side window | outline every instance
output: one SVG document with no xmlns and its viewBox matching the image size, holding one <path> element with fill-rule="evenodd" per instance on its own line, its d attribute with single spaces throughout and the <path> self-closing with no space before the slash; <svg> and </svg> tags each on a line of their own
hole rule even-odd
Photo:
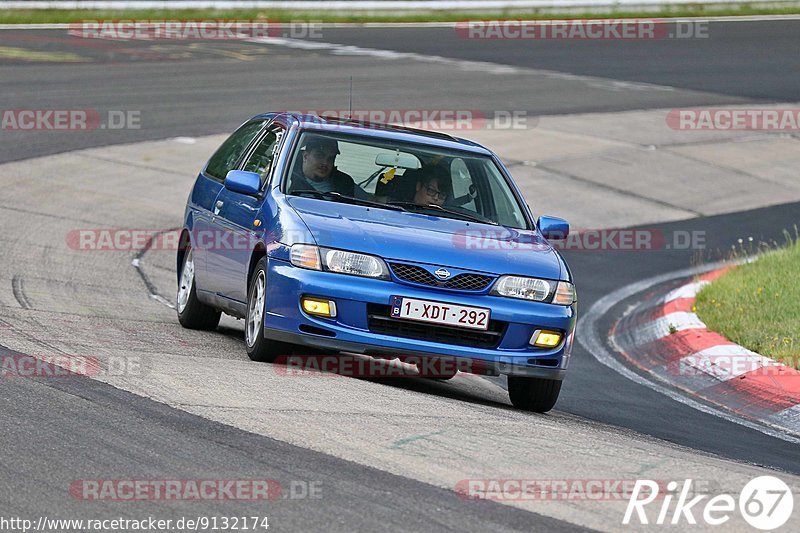
<svg viewBox="0 0 800 533">
<path fill-rule="evenodd" d="M 243 170 L 260 174 L 261 178 L 261 185 L 263 186 L 271 171 L 273 163 L 277 156 L 277 152 L 280 146 L 280 141 L 284 133 L 283 128 L 275 128 L 267 132 L 252 152 L 244 166 Z"/>
<path fill-rule="evenodd" d="M 233 169 L 250 143 L 262 128 L 264 121 L 260 121 L 250 122 L 242 126 L 225 141 L 210 159 L 207 165 L 205 173 L 210 176 L 220 180 L 224 180 L 228 172 Z"/>
<path fill-rule="evenodd" d="M 453 190 L 453 198 L 458 199 L 460 198 L 465 199 L 473 195 L 471 194 L 470 187 L 473 186 L 473 181 L 469 171 L 463 159 L 458 158 L 453 161 L 451 165 L 451 174 Z M 474 197 L 460 204 L 459 206 L 477 213 L 477 209 Z"/>
</svg>

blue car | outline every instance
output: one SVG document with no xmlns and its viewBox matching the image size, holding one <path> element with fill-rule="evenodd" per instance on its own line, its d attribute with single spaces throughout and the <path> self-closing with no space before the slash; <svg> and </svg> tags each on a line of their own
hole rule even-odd
<svg viewBox="0 0 800 533">
<path fill-rule="evenodd" d="M 272 362 L 301 350 L 352 353 L 416 363 L 419 368 L 429 361 L 443 362 L 434 373 L 419 372 L 422 377 L 450 378 L 460 371 L 489 375 L 507 375 L 511 403 L 521 409 L 545 413 L 555 405 L 569 361 L 576 321 L 576 293 L 568 266 L 549 240 L 566 238 L 570 226 L 562 219 L 543 216 L 536 221 L 498 156 L 476 143 L 443 134 L 402 127 L 290 113 L 265 113 L 245 122 L 219 147 L 198 176 L 187 203 L 177 262 L 179 322 L 188 329 L 214 330 L 223 312 L 245 321 L 245 345 L 251 360 Z"/>
</svg>

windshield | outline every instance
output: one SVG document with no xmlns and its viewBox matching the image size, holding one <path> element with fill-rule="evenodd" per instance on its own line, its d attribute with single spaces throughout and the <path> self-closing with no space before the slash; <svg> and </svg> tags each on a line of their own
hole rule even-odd
<svg viewBox="0 0 800 533">
<path fill-rule="evenodd" d="M 521 229 L 530 229 L 522 208 L 501 171 L 490 157 L 420 144 L 409 144 L 361 136 L 308 132 L 303 132 L 292 159 L 284 190 L 289 194 L 316 197 L 327 201 L 350 202 L 360 201 L 388 209 L 403 210 L 482 223 L 495 224 Z"/>
</svg>

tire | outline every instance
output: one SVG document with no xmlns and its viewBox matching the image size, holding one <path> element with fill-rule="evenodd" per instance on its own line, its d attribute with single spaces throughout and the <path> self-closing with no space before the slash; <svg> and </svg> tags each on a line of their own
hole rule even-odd
<svg viewBox="0 0 800 533">
<path fill-rule="evenodd" d="M 184 328 L 196 330 L 215 330 L 219 323 L 221 315 L 220 311 L 204 304 L 197 299 L 192 248 L 189 246 L 185 251 L 183 264 L 181 268 L 179 283 L 176 301 L 176 308 L 179 322 Z"/>
<path fill-rule="evenodd" d="M 540 413 L 544 413 L 550 411 L 556 403 L 561 389 L 562 381 L 542 378 L 515 376 L 508 376 L 508 389 L 510 398 L 513 405 L 519 409 Z"/>
<path fill-rule="evenodd" d="M 266 258 L 261 258 L 257 264 L 249 284 L 247 311 L 245 322 L 245 343 L 248 355 L 252 361 L 267 362 L 274 362 L 278 357 L 291 353 L 292 346 L 282 342 L 265 339 L 263 335 L 264 318 L 266 307 Z"/>
</svg>

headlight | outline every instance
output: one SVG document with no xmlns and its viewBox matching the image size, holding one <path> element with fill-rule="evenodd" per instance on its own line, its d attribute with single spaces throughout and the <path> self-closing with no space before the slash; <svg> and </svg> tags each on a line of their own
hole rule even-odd
<svg viewBox="0 0 800 533">
<path fill-rule="evenodd" d="M 388 267 L 382 259 L 370 255 L 353 252 L 323 248 L 312 245 L 300 244 L 292 245 L 290 258 L 293 265 L 298 267 L 373 278 L 384 279 L 390 279 Z"/>
<path fill-rule="evenodd" d="M 574 286 L 570 282 L 560 281 L 554 281 L 516 276 L 502 276 L 495 285 L 491 293 L 501 296 L 562 305 L 571 305 L 575 300 Z"/>
</svg>

